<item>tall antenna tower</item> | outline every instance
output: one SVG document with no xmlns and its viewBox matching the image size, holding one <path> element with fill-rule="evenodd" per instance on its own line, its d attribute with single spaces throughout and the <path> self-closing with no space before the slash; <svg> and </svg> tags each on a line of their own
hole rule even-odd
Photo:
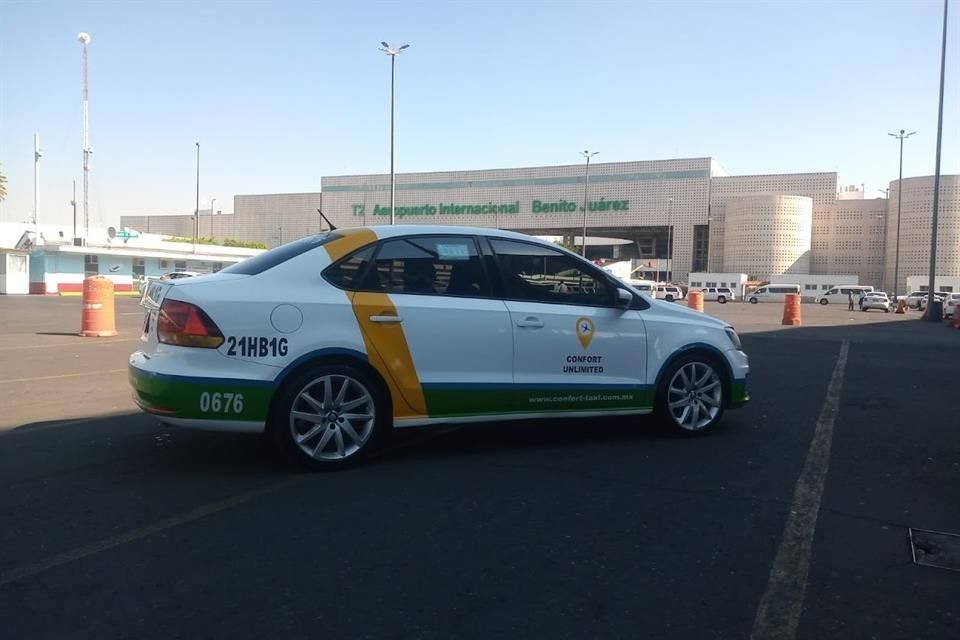
<svg viewBox="0 0 960 640">
<path fill-rule="evenodd" d="M 88 83 L 88 45 L 92 39 L 87 32 L 80 32 L 77 37 L 82 46 L 83 75 L 82 80 L 82 131 L 83 165 L 82 205 L 84 225 L 84 239 L 88 238 L 89 228 L 89 208 L 88 204 L 89 182 L 89 159 L 92 152 L 89 140 L 89 106 Z"/>
</svg>

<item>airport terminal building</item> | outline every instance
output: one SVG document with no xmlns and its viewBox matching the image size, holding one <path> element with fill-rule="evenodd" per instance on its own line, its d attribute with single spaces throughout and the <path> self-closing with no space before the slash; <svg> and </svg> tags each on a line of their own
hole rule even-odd
<svg viewBox="0 0 960 640">
<path fill-rule="evenodd" d="M 729 176 L 712 157 L 591 164 L 588 185 L 583 164 L 500 169 L 396 174 L 396 218 L 402 224 L 444 224 L 498 227 L 543 236 L 558 236 L 569 244 L 580 244 L 586 186 L 588 238 L 611 238 L 618 242 L 586 246 L 589 257 L 635 258 L 651 265 L 667 265 L 671 280 L 684 283 L 690 271 L 738 272 L 761 278 L 776 274 L 855 274 L 861 282 L 885 287 L 884 279 L 893 279 L 889 248 L 897 229 L 888 212 L 891 200 L 899 196 L 898 184 L 891 183 L 891 199 L 863 200 L 863 193 L 839 193 L 836 172 Z M 201 215 L 199 235 L 261 241 L 273 246 L 324 228 L 317 207 L 338 227 L 390 223 L 390 188 L 388 174 L 322 177 L 320 193 L 235 195 L 233 215 Z M 943 275 L 960 275 L 960 176 L 943 176 L 940 231 L 944 248 Z M 192 216 L 123 216 L 120 225 L 160 233 L 192 235 Z M 924 187 L 932 178 L 905 178 L 904 213 L 923 210 Z M 904 238 L 915 236 L 906 252 L 922 252 L 923 227 L 903 227 Z M 916 273 L 904 267 L 904 247 L 902 243 L 900 280 Z M 910 205 L 907 195 L 921 199 Z M 917 260 L 916 269 L 928 269 Z"/>
</svg>

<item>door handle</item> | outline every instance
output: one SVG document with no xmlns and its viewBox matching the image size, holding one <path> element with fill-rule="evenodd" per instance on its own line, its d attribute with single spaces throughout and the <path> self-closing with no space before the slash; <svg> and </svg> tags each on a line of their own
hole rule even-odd
<svg viewBox="0 0 960 640">
<path fill-rule="evenodd" d="M 521 320 L 518 320 L 516 324 L 518 327 L 529 328 L 542 328 L 544 325 L 542 321 L 538 318 L 533 316 L 529 316 Z"/>
<path fill-rule="evenodd" d="M 403 321 L 399 316 L 395 315 L 374 315 L 369 317 L 369 321 L 376 323 L 383 323 L 387 324 L 392 323 L 399 323 Z"/>
</svg>

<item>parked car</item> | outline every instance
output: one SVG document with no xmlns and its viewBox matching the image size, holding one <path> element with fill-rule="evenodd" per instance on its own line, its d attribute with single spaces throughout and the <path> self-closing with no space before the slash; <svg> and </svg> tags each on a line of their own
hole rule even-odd
<svg viewBox="0 0 960 640">
<path fill-rule="evenodd" d="M 160 276 L 160 280 L 166 281 L 171 280 L 175 280 L 185 278 L 194 277 L 201 274 L 196 272 L 188 271 L 175 271 L 164 274 Z"/>
<path fill-rule="evenodd" d="M 816 302 L 822 305 L 826 305 L 832 303 L 848 304 L 848 294 L 852 293 L 855 301 L 859 300 L 861 294 L 873 291 L 873 287 L 865 285 L 846 285 L 831 288 L 821 295 L 815 298 Z"/>
<path fill-rule="evenodd" d="M 943 313 L 946 318 L 952 318 L 958 306 L 960 306 L 960 293 L 951 293 L 944 301 Z"/>
<path fill-rule="evenodd" d="M 724 304 L 728 301 L 735 301 L 736 297 L 734 292 L 732 289 L 725 287 L 706 287 L 702 289 L 704 301 L 715 301 Z"/>
<path fill-rule="evenodd" d="M 774 285 L 768 285 L 760 287 L 748 295 L 747 300 L 752 304 L 756 304 L 760 302 L 784 302 L 786 294 L 801 294 L 801 287 L 797 284 L 776 284 Z"/>
<path fill-rule="evenodd" d="M 921 311 L 925 310 L 929 299 L 929 294 L 925 293 L 919 300 L 918 305 L 916 308 Z M 943 293 L 934 293 L 934 299 L 943 303 L 948 294 Z"/>
<path fill-rule="evenodd" d="M 166 423 L 186 427 L 267 434 L 298 461 L 314 468 L 339 468 L 365 456 L 387 430 L 439 424 L 566 416 L 588 420 L 596 416 L 658 414 L 680 433 L 704 432 L 719 423 L 726 411 L 747 402 L 748 359 L 732 326 L 716 318 L 639 294 L 584 258 L 529 236 L 486 228 L 397 225 L 336 230 L 296 240 L 204 277 L 155 282 L 145 304 L 149 312 L 139 350 L 129 357 L 129 377 L 138 406 Z"/>
<path fill-rule="evenodd" d="M 926 297 L 927 293 L 923 291 L 912 291 L 907 295 L 903 298 L 907 306 L 914 309 L 921 309 L 920 301 Z"/>
<path fill-rule="evenodd" d="M 870 292 L 865 296 L 861 310 L 861 311 L 865 312 L 870 309 L 877 309 L 889 313 L 891 304 L 886 292 Z"/>
<path fill-rule="evenodd" d="M 682 289 L 675 285 L 671 285 L 656 285 L 653 289 L 652 295 L 657 299 L 661 299 L 670 302 L 682 300 L 684 296 Z"/>
<path fill-rule="evenodd" d="M 648 295 L 653 296 L 653 289 L 656 284 L 654 281 L 648 280 L 636 279 L 631 278 L 626 282 L 636 289 Z"/>
</svg>

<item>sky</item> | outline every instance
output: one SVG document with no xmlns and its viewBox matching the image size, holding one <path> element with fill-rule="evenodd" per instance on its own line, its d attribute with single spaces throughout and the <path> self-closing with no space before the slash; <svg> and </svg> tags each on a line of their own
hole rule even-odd
<svg viewBox="0 0 960 640">
<path fill-rule="evenodd" d="M 321 176 L 389 171 L 390 65 L 378 42 L 411 45 L 397 60 L 396 171 L 460 170 L 579 163 L 582 148 L 598 151 L 596 162 L 711 156 L 731 174 L 838 171 L 841 184 L 864 184 L 870 198 L 897 176 L 898 142 L 886 134 L 902 128 L 918 132 L 905 143 L 904 176 L 934 173 L 942 9 L 941 0 L 875 1 L 473 2 L 24 2 L 1 0 L 0 9 L 0 165 L 8 180 L 8 198 L 0 210 L 1 222 L 27 221 L 33 216 L 33 133 L 41 136 L 41 217 L 44 222 L 70 224 L 71 180 L 82 181 L 80 31 L 90 32 L 91 227 L 117 223 L 121 214 L 193 213 L 196 194 L 196 142 L 200 141 L 200 207 L 232 212 L 234 194 L 319 191 Z M 949 22 L 942 173 L 960 173 L 960 6 L 955 2 Z"/>
</svg>

